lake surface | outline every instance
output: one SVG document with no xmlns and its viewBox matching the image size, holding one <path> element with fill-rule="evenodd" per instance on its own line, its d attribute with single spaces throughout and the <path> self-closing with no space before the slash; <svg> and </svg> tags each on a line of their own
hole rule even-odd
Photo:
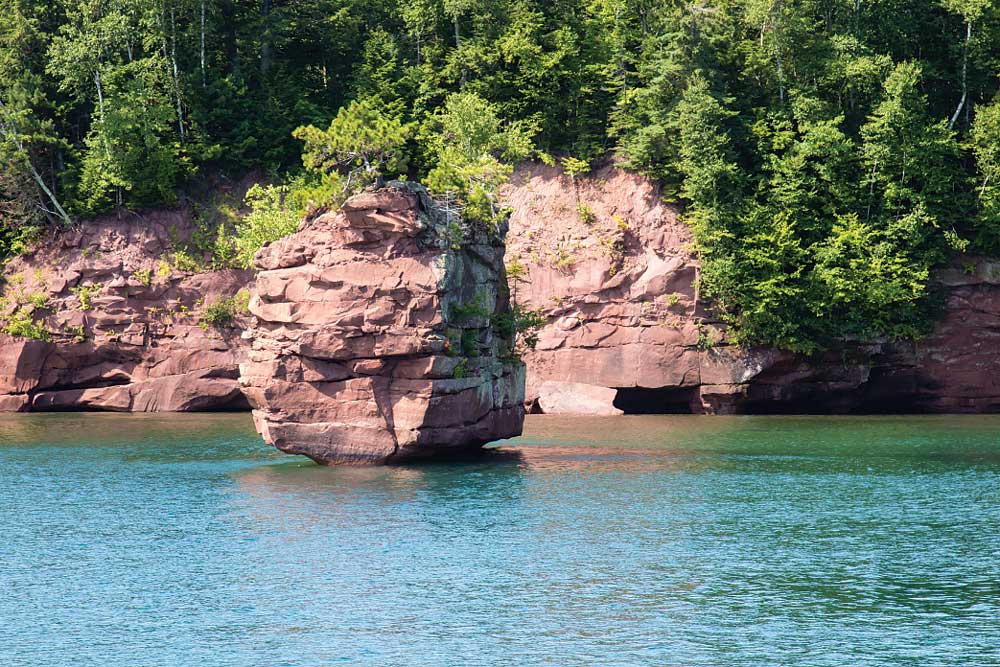
<svg viewBox="0 0 1000 667">
<path fill-rule="evenodd" d="M 1000 417 L 642 417 L 595 419 L 529 416 L 524 437 L 503 444 L 500 453 L 474 462 L 386 468 L 325 468 L 271 451 L 257 439 L 246 415 L 176 416 L 67 414 L 0 417 L 0 666 L 183 667 L 436 666 L 889 666 L 1000 666 Z"/>
</svg>

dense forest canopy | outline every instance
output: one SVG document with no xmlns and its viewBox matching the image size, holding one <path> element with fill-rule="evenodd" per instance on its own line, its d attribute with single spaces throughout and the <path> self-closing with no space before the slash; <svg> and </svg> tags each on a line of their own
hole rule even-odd
<svg viewBox="0 0 1000 667">
<path fill-rule="evenodd" d="M 595 161 L 618 155 L 627 167 L 656 178 L 684 208 L 702 258 L 701 294 L 712 298 L 740 341 L 811 350 L 845 337 L 917 337 L 933 318 L 929 272 L 959 251 L 1000 252 L 1000 2 L 985 0 L 406 0 L 0 0 L 0 209 L 3 243 L 8 253 L 37 224 L 95 214 L 116 206 L 141 207 L 169 204 L 198 176 L 264 169 L 297 185 L 255 196 L 274 207 L 289 199 L 330 197 L 354 173 L 405 173 L 455 195 L 480 217 L 496 210 L 491 191 L 516 160 L 542 155 Z"/>
</svg>

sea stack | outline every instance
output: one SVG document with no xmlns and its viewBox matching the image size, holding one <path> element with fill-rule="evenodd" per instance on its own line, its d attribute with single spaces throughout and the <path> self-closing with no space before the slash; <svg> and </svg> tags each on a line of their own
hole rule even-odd
<svg viewBox="0 0 1000 667">
<path fill-rule="evenodd" d="M 478 448 L 490 441 L 520 435 L 523 421 L 524 367 L 517 356 L 503 259 L 506 224 L 467 223 L 454 211 L 436 204 L 421 185 L 396 181 L 350 198 L 338 212 L 323 214 L 303 224 L 299 231 L 260 250 L 255 260 L 259 272 L 249 305 L 253 317 L 247 336 L 253 341 L 248 361 L 241 366 L 241 382 L 253 408 L 254 422 L 262 438 L 284 452 L 304 455 L 321 464 L 384 464 Z"/>
</svg>

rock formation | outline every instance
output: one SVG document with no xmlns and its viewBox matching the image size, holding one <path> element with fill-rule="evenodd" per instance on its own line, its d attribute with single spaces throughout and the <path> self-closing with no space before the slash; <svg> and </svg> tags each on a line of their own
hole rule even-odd
<svg viewBox="0 0 1000 667">
<path fill-rule="evenodd" d="M 300 231 L 262 249 L 255 258 L 259 271 L 249 308 L 254 316 L 247 335 L 253 341 L 248 361 L 241 366 L 241 381 L 254 409 L 254 422 L 265 440 L 286 452 L 305 455 L 321 463 L 387 463 L 477 447 L 489 441 L 519 435 L 523 419 L 523 366 L 516 356 L 502 259 L 504 232 L 464 223 L 433 203 L 421 186 L 393 181 L 384 189 L 362 193 L 348 200 L 339 213 L 327 213 L 301 226 Z"/>
<path fill-rule="evenodd" d="M 528 406 L 542 412 L 609 414 L 620 412 L 977 412 L 1000 411 L 1000 263 L 966 259 L 962 267 L 942 271 L 936 277 L 949 292 L 945 314 L 932 335 L 916 343 L 875 342 L 852 344 L 810 358 L 770 348 L 745 349 L 727 345 L 725 329 L 698 300 L 695 288 L 698 265 L 689 248 L 691 234 L 652 182 L 608 165 L 574 182 L 555 167 L 523 165 L 504 192 L 506 203 L 513 208 L 506 261 L 520 268 L 514 299 L 527 306 L 542 309 L 548 319 L 535 350 L 526 356 Z"/>
<path fill-rule="evenodd" d="M 690 232 L 677 218 L 675 210 L 661 201 L 659 191 L 646 179 L 609 166 L 574 183 L 557 168 L 535 165 L 520 168 L 503 195 L 513 211 L 506 262 L 523 266 L 527 276 L 515 289 L 515 300 L 529 307 L 543 309 L 550 323 L 540 332 L 537 348 L 528 355 L 527 400 L 545 411 L 607 414 L 615 411 L 616 391 L 598 393 L 595 389 L 678 389 L 670 399 L 681 403 L 685 412 L 702 385 L 703 352 L 698 343 L 719 334 L 714 328 L 697 325 L 706 315 L 699 307 L 693 286 L 698 267 L 689 250 Z M 593 386 L 579 402 L 572 399 L 587 385 Z M 664 405 L 662 411 L 680 408 Z"/>
<path fill-rule="evenodd" d="M 249 272 L 229 270 L 199 273 L 177 270 L 169 260 L 172 240 L 191 232 L 191 221 L 181 211 L 148 213 L 144 218 L 107 216 L 68 230 L 52 230 L 31 253 L 12 258 L 4 268 L 0 318 L 8 329 L 31 337 L 0 335 L 0 411 L 89 410 L 130 411 L 178 411 L 247 409 L 238 385 L 238 366 L 241 354 L 238 320 L 207 325 L 203 316 L 206 306 L 234 296 L 250 279 Z"/>
<path fill-rule="evenodd" d="M 191 214 L 181 211 L 112 214 L 69 229 L 52 230 L 31 253 L 9 259 L 3 270 L 0 324 L 14 335 L 0 334 L 0 411 L 74 410 L 163 411 L 248 409 L 237 378 L 252 339 L 254 355 L 245 368 L 246 391 L 257 406 L 257 425 L 278 447 L 330 461 L 395 460 L 504 437 L 520 430 L 521 366 L 511 360 L 500 237 L 448 220 L 415 185 L 355 197 L 339 215 L 326 215 L 259 254 L 261 291 L 253 306 L 258 322 L 246 332 L 246 317 L 208 321 L 208 307 L 239 295 L 253 279 L 248 271 L 189 272 L 178 269 L 172 248 L 196 230 Z M 526 353 L 528 408 L 549 413 L 619 414 L 623 412 L 998 412 L 1000 402 L 1000 262 L 965 257 L 935 277 L 947 294 L 945 314 L 931 335 L 916 343 L 873 341 L 807 357 L 769 348 L 744 349 L 726 344 L 726 331 L 694 293 L 699 264 L 689 251 L 690 232 L 651 182 L 608 165 L 574 182 L 556 168 L 529 164 L 518 169 L 504 196 L 514 211 L 506 246 L 515 300 L 547 316 L 536 349 Z"/>
</svg>

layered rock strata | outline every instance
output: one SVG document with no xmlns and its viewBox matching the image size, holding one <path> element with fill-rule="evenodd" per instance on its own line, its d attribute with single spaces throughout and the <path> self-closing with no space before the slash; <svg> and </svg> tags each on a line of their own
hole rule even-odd
<svg viewBox="0 0 1000 667">
<path fill-rule="evenodd" d="M 553 166 L 523 165 L 503 194 L 513 210 L 506 262 L 519 267 L 515 299 L 527 307 L 542 309 L 547 319 L 535 350 L 526 356 L 528 407 L 539 412 L 605 414 L 624 412 L 800 412 L 805 413 L 874 412 L 1000 412 L 1000 263 L 970 258 L 936 276 L 948 295 L 944 316 L 931 335 L 916 343 L 846 343 L 839 349 L 808 357 L 770 348 L 744 349 L 727 344 L 725 328 L 697 297 L 698 264 L 690 249 L 691 236 L 672 205 L 665 203 L 658 188 L 644 178 L 607 165 L 587 177 L 571 179 Z"/>
<path fill-rule="evenodd" d="M 196 273 L 178 270 L 170 261 L 172 240 L 191 232 L 191 220 L 180 211 L 149 213 L 144 218 L 108 216 L 75 228 L 51 231 L 30 253 L 11 259 L 4 268 L 0 319 L 15 336 L 0 335 L 0 411 L 96 410 L 115 411 L 187 411 L 247 409 L 238 384 L 238 365 L 241 357 L 240 320 L 206 323 L 203 312 L 209 305 L 231 298 L 250 282 L 249 272 L 231 270 Z"/>
<path fill-rule="evenodd" d="M 264 439 L 282 451 L 305 455 L 320 463 L 387 463 L 478 447 L 490 441 L 519 435 L 523 419 L 524 369 L 516 357 L 503 262 L 505 231 L 467 224 L 436 205 L 419 185 L 394 181 L 383 189 L 362 193 L 348 200 L 339 212 L 325 214 L 303 225 L 298 232 L 260 250 L 255 260 L 259 270 L 250 309 L 254 317 L 247 335 L 253 341 L 248 361 L 241 366 L 241 381 L 253 407 L 254 422 Z"/>
</svg>

